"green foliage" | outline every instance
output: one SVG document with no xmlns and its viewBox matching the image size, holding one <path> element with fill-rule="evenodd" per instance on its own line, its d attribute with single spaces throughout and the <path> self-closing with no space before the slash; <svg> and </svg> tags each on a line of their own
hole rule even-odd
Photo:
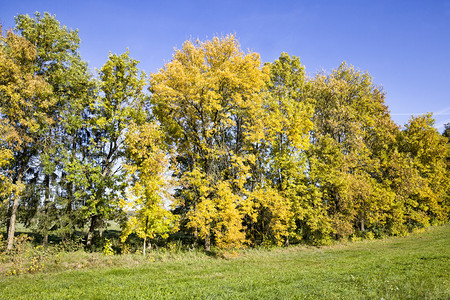
<svg viewBox="0 0 450 300">
<path fill-rule="evenodd" d="M 99 84 L 100 92 L 94 102 L 90 104 L 89 130 L 90 134 L 88 151 L 89 155 L 86 159 L 85 167 L 88 175 L 85 179 L 83 188 L 86 199 L 82 208 L 83 217 L 90 220 L 89 233 L 87 239 L 87 246 L 91 246 L 94 231 L 104 224 L 106 220 L 114 219 L 119 216 L 120 204 L 126 197 L 127 175 L 121 163 L 125 158 L 125 135 L 130 125 L 134 123 L 142 123 L 145 119 L 145 112 L 143 111 L 144 101 L 147 97 L 143 91 L 145 84 L 145 74 L 137 69 L 138 62 L 130 57 L 128 52 L 121 55 L 110 54 L 109 59 L 101 69 Z"/>
<path fill-rule="evenodd" d="M 264 243 L 273 242 L 278 245 L 289 243 L 289 237 L 302 238 L 296 225 L 296 220 L 304 220 L 309 205 L 305 194 L 306 188 L 306 150 L 310 147 L 309 132 L 314 127 L 311 119 L 313 111 L 312 100 L 310 96 L 310 85 L 306 80 L 304 68 L 297 57 L 291 57 L 284 52 L 273 64 L 265 64 L 270 72 L 270 79 L 266 95 L 265 112 L 265 139 L 253 145 L 257 156 L 257 162 L 252 170 L 255 185 L 252 195 L 257 216 L 256 221 L 251 224 L 251 233 L 254 243 L 260 240 Z"/>
<path fill-rule="evenodd" d="M 55 103 L 49 96 L 51 88 L 41 77 L 34 74 L 34 65 L 37 59 L 35 46 L 28 40 L 9 31 L 5 37 L 0 31 L 0 131 L 0 165 L 0 172 L 2 179 L 2 183 L 0 187 L 3 198 L 12 200 L 9 205 L 8 251 L 12 249 L 14 240 L 15 224 L 19 203 L 26 187 L 25 183 L 27 171 L 32 167 L 33 160 L 43 145 L 43 138 L 47 132 L 49 124 L 53 122 L 49 115 L 49 111 Z"/>
<path fill-rule="evenodd" d="M 75 159 L 81 127 L 80 121 L 84 107 L 89 101 L 89 91 L 92 87 L 86 64 L 81 59 L 77 51 L 80 42 L 77 32 L 60 25 L 54 16 L 47 13 L 43 15 L 36 13 L 33 18 L 27 15 L 17 15 L 15 31 L 23 38 L 30 42 L 35 48 L 36 58 L 32 63 L 32 70 L 37 78 L 41 78 L 52 91 L 46 95 L 47 102 L 45 113 L 46 118 L 43 127 L 35 142 L 39 147 L 27 154 L 32 160 L 33 164 L 28 166 L 26 188 L 21 198 L 20 214 L 22 222 L 34 227 L 35 231 L 44 234 L 44 244 L 50 231 L 56 232 L 61 235 L 67 235 L 74 232 L 77 218 L 78 203 L 72 195 L 73 184 L 70 180 L 68 164 Z M 41 103 L 46 104 L 41 98 Z"/>
</svg>

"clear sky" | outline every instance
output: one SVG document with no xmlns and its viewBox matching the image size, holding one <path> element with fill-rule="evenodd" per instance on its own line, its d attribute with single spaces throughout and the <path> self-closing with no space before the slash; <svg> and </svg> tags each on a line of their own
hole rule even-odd
<svg viewBox="0 0 450 300">
<path fill-rule="evenodd" d="M 192 0 L 160 1 L 115 0 L 95 1 L 81 0 L 77 1 L 57 0 L 53 1 L 25 0 L 10 1 L 0 0 L 0 20 L 4 29 L 13 28 L 15 15 L 47 11 L 56 16 L 59 21 L 70 28 L 78 29 L 82 41 L 80 51 L 83 58 L 92 69 L 101 67 L 105 62 L 109 52 L 120 53 L 129 48 L 132 57 L 140 61 L 140 67 L 148 74 L 156 71 L 172 58 L 173 48 L 180 48 L 186 39 L 209 39 L 216 35 L 236 34 L 244 50 L 250 49 L 260 54 L 263 62 L 272 62 L 283 52 L 300 57 L 309 76 L 321 71 L 329 72 L 345 61 L 363 71 L 368 71 L 374 78 L 374 82 L 383 88 L 387 95 L 386 102 L 390 108 L 393 119 L 400 125 L 405 124 L 411 114 L 434 113 L 437 128 L 442 132 L 444 123 L 450 123 L 450 0 L 348 0 L 270 1 L 266 0 L 254 1 L 196 1 Z"/>
</svg>

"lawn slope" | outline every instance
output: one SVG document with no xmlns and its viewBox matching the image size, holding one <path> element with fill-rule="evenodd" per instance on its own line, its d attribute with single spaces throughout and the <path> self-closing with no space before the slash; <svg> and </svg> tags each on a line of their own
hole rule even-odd
<svg viewBox="0 0 450 300">
<path fill-rule="evenodd" d="M 450 263 L 450 225 L 440 227 L 433 227 L 407 237 L 358 242 L 349 244 L 318 248 L 293 247 L 273 250 L 250 250 L 241 253 L 237 258 L 223 259 L 203 255 L 192 256 L 180 254 L 164 261 L 149 262 L 133 267 L 97 268 L 85 270 L 71 270 L 63 272 L 11 276 L 0 278 L 0 299 L 219 299 L 382 299 L 450 299 L 449 267 Z"/>
</svg>

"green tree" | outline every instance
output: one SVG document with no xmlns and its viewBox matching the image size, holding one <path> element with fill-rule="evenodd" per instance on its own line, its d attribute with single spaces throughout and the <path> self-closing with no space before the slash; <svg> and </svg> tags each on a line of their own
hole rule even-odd
<svg viewBox="0 0 450 300">
<path fill-rule="evenodd" d="M 52 122 L 44 138 L 42 146 L 39 152 L 39 162 L 33 169 L 34 177 L 28 185 L 28 191 L 25 198 L 27 210 L 24 215 L 24 222 L 29 224 L 33 218 L 33 224 L 43 236 L 43 244 L 47 242 L 49 229 L 53 228 L 58 233 L 66 236 L 75 230 L 75 225 L 79 217 L 77 210 L 81 204 L 74 195 L 76 182 L 73 180 L 77 171 L 74 167 L 86 151 L 87 144 L 85 139 L 86 133 L 86 107 L 92 102 L 94 87 L 86 63 L 82 61 L 78 51 L 80 40 L 78 36 L 78 31 L 68 29 L 57 21 L 55 17 L 47 13 L 43 15 L 36 13 L 33 18 L 27 15 L 17 15 L 16 20 L 16 31 L 36 47 L 37 55 L 34 63 L 35 73 L 44 79 L 52 88 L 51 100 L 56 104 L 48 111 L 48 115 Z"/>
<path fill-rule="evenodd" d="M 306 151 L 310 145 L 309 133 L 313 125 L 311 120 L 313 112 L 312 100 L 310 96 L 311 83 L 307 81 L 304 68 L 297 57 L 291 57 L 284 52 L 273 64 L 266 64 L 270 71 L 270 79 L 265 100 L 265 138 L 263 142 L 253 146 L 257 157 L 257 168 L 252 169 L 254 181 L 259 183 L 254 191 L 253 198 L 257 207 L 257 223 L 251 223 L 254 233 L 250 233 L 252 237 L 267 242 L 271 240 L 277 244 L 289 243 L 289 236 L 296 236 L 296 219 L 302 219 L 307 205 L 305 196 L 306 186 Z"/>
<path fill-rule="evenodd" d="M 108 60 L 100 70 L 99 79 L 100 92 L 95 102 L 90 104 L 89 134 L 89 153 L 84 164 L 86 177 L 81 181 L 87 186 L 83 187 L 85 202 L 82 208 L 83 216 L 90 220 L 89 228 L 86 245 L 90 248 L 95 230 L 104 225 L 105 221 L 117 217 L 120 209 L 119 200 L 126 198 L 125 191 L 127 186 L 126 175 L 123 165 L 125 154 L 125 136 L 130 124 L 140 124 L 145 121 L 144 102 L 148 96 L 144 93 L 145 81 L 145 74 L 137 68 L 138 61 L 130 58 L 129 52 L 120 55 L 110 54 Z"/>
</svg>

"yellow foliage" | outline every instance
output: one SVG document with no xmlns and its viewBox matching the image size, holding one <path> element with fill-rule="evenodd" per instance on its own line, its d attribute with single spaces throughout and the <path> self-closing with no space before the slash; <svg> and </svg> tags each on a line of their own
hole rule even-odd
<svg viewBox="0 0 450 300">
<path fill-rule="evenodd" d="M 141 125 L 132 124 L 128 129 L 126 140 L 127 150 L 126 152 L 129 163 L 125 165 L 129 175 L 134 181 L 130 191 L 130 197 L 126 200 L 120 200 L 122 208 L 129 207 L 135 211 L 135 215 L 129 218 L 122 233 L 121 239 L 124 243 L 128 235 L 134 232 L 141 238 L 153 238 L 156 234 L 166 238 L 168 233 L 176 230 L 177 226 L 176 217 L 165 207 L 170 199 L 167 191 L 170 183 L 166 174 L 167 168 L 167 161 L 165 153 L 161 149 L 162 136 L 156 124 L 152 123 L 145 123 Z"/>
<path fill-rule="evenodd" d="M 264 138 L 264 96 L 262 92 L 269 78 L 262 69 L 259 55 L 252 52 L 245 54 L 241 51 L 238 40 L 232 35 L 221 38 L 216 37 L 209 41 L 184 42 L 182 49 L 176 50 L 171 62 L 167 63 L 158 73 L 152 74 L 150 81 L 154 111 L 167 135 L 168 144 L 175 147 L 174 151 L 183 165 L 176 171 L 183 189 L 179 205 L 188 206 L 188 226 L 196 231 L 200 237 L 207 239 L 214 233 L 218 247 L 239 247 L 245 240 L 244 230 L 242 226 L 244 214 L 241 209 L 248 193 L 246 185 L 250 176 L 250 167 L 256 160 L 252 152 L 252 143 L 256 143 Z"/>
</svg>

